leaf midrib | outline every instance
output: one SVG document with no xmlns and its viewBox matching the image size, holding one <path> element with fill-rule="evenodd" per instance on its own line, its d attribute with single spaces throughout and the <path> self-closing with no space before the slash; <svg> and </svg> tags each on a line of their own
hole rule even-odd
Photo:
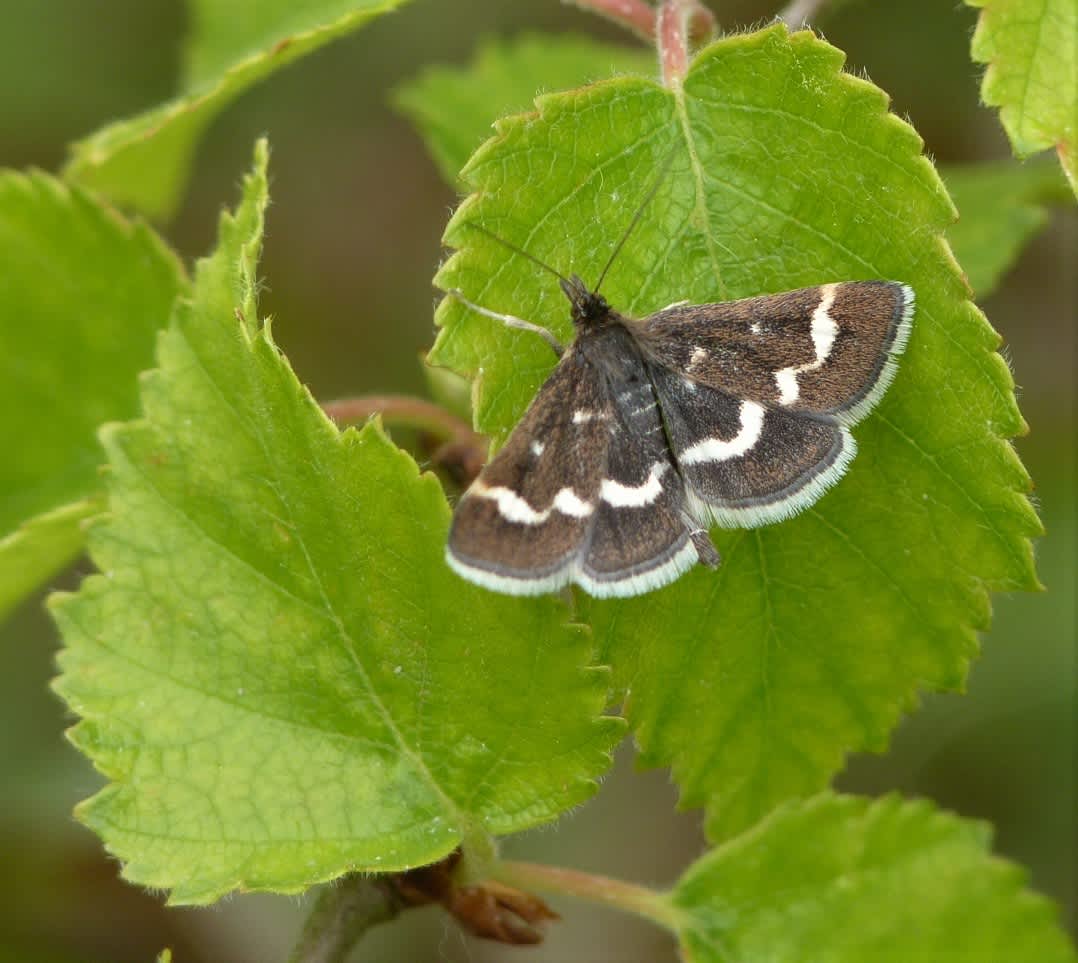
<svg viewBox="0 0 1078 963">
<path fill-rule="evenodd" d="M 673 92 L 677 117 L 682 136 L 685 141 L 694 178 L 695 200 L 694 209 L 700 219 L 719 292 L 723 300 L 728 299 L 728 290 L 724 280 L 717 249 L 716 233 L 711 224 L 710 213 L 707 203 L 704 185 L 704 173 L 699 158 L 688 114 L 684 86 L 679 84 L 675 87 Z"/>
</svg>

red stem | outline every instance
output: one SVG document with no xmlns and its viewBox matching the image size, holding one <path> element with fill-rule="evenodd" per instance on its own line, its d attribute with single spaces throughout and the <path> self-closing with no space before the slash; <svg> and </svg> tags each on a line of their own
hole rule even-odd
<svg viewBox="0 0 1078 963">
<path fill-rule="evenodd" d="M 603 17 L 621 25 L 646 41 L 651 41 L 655 35 L 655 10 L 642 0 L 567 0 L 580 8 L 592 11 Z"/>
<path fill-rule="evenodd" d="M 402 395 L 370 395 L 321 403 L 326 414 L 338 424 L 346 425 L 360 423 L 377 414 L 382 416 L 386 422 L 401 424 L 431 433 L 445 440 L 464 441 L 480 444 L 484 441 L 466 422 L 437 405 L 419 398 Z"/>
<path fill-rule="evenodd" d="M 717 33 L 717 22 L 711 10 L 698 1 L 694 0 L 691 6 L 689 26 L 689 37 L 696 44 L 703 44 L 710 40 Z"/>
<path fill-rule="evenodd" d="M 663 0 L 658 12 L 657 41 L 664 86 L 670 88 L 679 86 L 688 69 L 688 29 L 690 9 L 688 0 Z"/>
<path fill-rule="evenodd" d="M 656 36 L 656 8 L 642 0 L 566 0 L 582 9 L 589 10 L 626 28 L 645 41 L 652 42 Z M 689 36 L 696 44 L 705 42 L 716 32 L 716 21 L 711 11 L 698 0 L 689 0 Z"/>
<path fill-rule="evenodd" d="M 434 436 L 444 442 L 431 456 L 432 460 L 444 467 L 455 481 L 464 486 L 476 477 L 484 464 L 488 453 L 488 442 L 464 421 L 439 406 L 422 399 L 401 395 L 372 395 L 322 403 L 324 412 L 340 426 L 363 422 L 377 414 L 390 424 L 400 424 Z"/>
</svg>

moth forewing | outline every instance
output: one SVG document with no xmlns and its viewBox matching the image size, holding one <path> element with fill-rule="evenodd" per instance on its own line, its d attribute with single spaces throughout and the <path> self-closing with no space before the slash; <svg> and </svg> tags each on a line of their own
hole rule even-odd
<svg viewBox="0 0 1078 963">
<path fill-rule="evenodd" d="M 539 594 L 557 589 L 571 581 L 578 552 L 588 533 L 606 463 L 609 438 L 604 422 L 609 403 L 596 371 L 572 349 L 565 353 L 502 448 L 462 496 L 453 519 L 447 546 L 448 563 L 462 576 L 485 587 L 511 594 Z M 572 418 L 572 412 L 593 411 L 595 418 Z"/>
<path fill-rule="evenodd" d="M 857 423 L 877 402 L 894 376 L 896 358 L 904 351 L 909 335 L 915 300 L 911 287 L 894 281 L 839 282 L 729 302 L 700 305 L 674 305 L 643 320 L 639 336 L 649 356 L 659 365 L 678 371 L 696 382 L 754 402 L 794 412 L 833 415 L 848 426 Z"/>
</svg>

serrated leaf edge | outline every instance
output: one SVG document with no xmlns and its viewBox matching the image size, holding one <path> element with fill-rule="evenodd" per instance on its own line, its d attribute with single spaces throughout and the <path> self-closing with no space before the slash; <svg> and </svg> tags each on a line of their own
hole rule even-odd
<svg viewBox="0 0 1078 963">
<path fill-rule="evenodd" d="M 252 352 L 263 343 L 279 365 L 289 365 L 273 341 L 269 323 L 259 324 L 256 311 L 256 274 L 268 188 L 267 183 L 268 146 L 264 138 L 255 145 L 255 170 L 245 176 L 240 208 L 221 213 L 215 254 L 199 260 L 192 295 L 178 300 L 168 329 L 181 331 L 184 312 L 197 302 L 197 280 L 204 271 L 233 271 L 241 286 L 240 299 L 245 307 L 236 320 L 246 347 Z M 94 754 L 91 732 L 104 713 L 88 706 L 70 682 L 84 670 L 68 665 L 51 686 L 82 717 L 65 735 L 109 782 L 105 787 L 75 807 L 75 817 L 94 830 L 111 824 L 97 813 L 129 778 L 121 759 Z M 422 755 L 414 752 L 400 733 L 372 684 L 365 684 L 372 703 L 378 706 L 402 756 L 408 759 L 451 816 L 453 836 L 430 850 L 427 862 L 435 862 L 459 845 L 474 852 L 494 854 L 493 836 L 499 821 L 510 824 L 517 811 L 501 813 L 501 820 L 482 820 L 463 811 L 435 779 Z M 170 887 L 169 904 L 208 903 L 233 890 L 259 889 L 277 892 L 297 892 L 356 870 L 357 864 L 345 861 L 294 886 L 252 885 L 243 878 L 215 879 L 205 886 L 163 877 L 159 866 L 142 866 L 138 858 L 127 860 L 121 871 L 124 878 L 143 885 Z M 362 444 L 374 438 L 417 485 L 434 498 L 446 524 L 451 513 L 442 486 L 432 473 L 422 471 L 412 457 L 392 443 L 376 417 L 358 429 L 339 430 L 293 373 L 291 380 L 311 415 L 318 418 L 331 442 L 341 445 Z M 590 741 L 612 762 L 612 746 L 626 729 L 621 718 L 602 715 L 609 692 L 609 668 L 581 663 L 576 668 L 593 704 L 593 730 Z M 89 575 L 78 592 L 53 593 L 47 604 L 61 625 L 71 604 L 85 591 L 94 593 L 108 584 L 107 572 Z M 112 458 L 120 457 L 116 440 L 128 432 L 155 428 L 155 423 L 144 416 L 129 421 L 104 424 L 98 434 Z M 591 796 L 598 789 L 598 777 L 574 775 L 576 805 Z M 217 260 L 231 246 L 238 250 L 237 262 L 231 269 Z M 589 629 L 566 618 L 564 626 L 583 641 Z M 405 870 L 418 864 L 410 862 L 395 865 L 387 859 L 378 871 Z M 106 511 L 93 520 L 91 527 L 108 525 L 111 517 Z M 102 836 L 106 850 L 123 860 L 120 849 Z M 144 380 L 160 377 L 164 369 L 159 366 L 143 373 Z M 387 848 L 397 836 L 406 839 L 404 830 L 387 837 Z M 523 814 L 536 807 L 530 800 L 518 810 Z M 124 827 L 117 834 L 129 837 L 136 834 Z M 248 221 L 247 238 L 240 238 Z"/>
<path fill-rule="evenodd" d="M 1013 433 L 1003 433 L 1001 425 L 991 428 L 1012 487 L 1013 505 L 1023 515 L 1026 534 L 1022 547 L 1012 545 L 1018 538 L 1000 539 L 1014 548 L 1013 558 L 1030 575 L 1026 585 L 990 584 L 978 579 L 975 587 L 980 599 L 979 612 L 963 632 L 963 679 L 978 648 L 977 631 L 989 628 L 992 590 L 1035 589 L 1041 587 L 1035 572 L 1033 547 L 1030 538 L 1043 534 L 1043 526 L 1027 496 L 1032 489 L 1032 480 L 1008 439 L 1028 430 L 1015 400 L 1013 374 L 995 349 L 1003 340 L 970 298 L 970 290 L 944 232 L 958 217 L 958 210 L 935 166 L 923 153 L 923 139 L 909 123 L 891 112 L 889 95 L 869 81 L 844 70 L 845 54 L 807 29 L 792 33 L 780 22 L 760 30 L 721 38 L 695 55 L 683 84 L 674 92 L 655 85 L 683 105 L 685 88 L 694 72 L 719 48 L 756 47 L 779 39 L 793 46 L 812 45 L 825 48 L 834 82 L 851 93 L 872 103 L 877 122 L 902 134 L 916 154 L 914 162 L 946 207 L 946 217 L 941 219 L 931 240 L 953 286 L 964 293 L 964 311 L 969 323 L 978 325 L 985 352 L 996 357 L 984 359 L 994 372 L 993 386 L 1014 420 Z M 579 97 L 579 90 L 554 92 L 536 97 L 534 109 L 509 115 L 494 122 L 495 133 L 476 150 L 459 175 L 472 191 L 456 209 L 443 234 L 443 243 L 453 249 L 433 281 L 439 287 L 462 255 L 463 246 L 453 246 L 458 225 L 468 219 L 485 195 L 474 174 L 515 133 Z M 649 757 L 645 736 L 633 720 L 632 703 L 628 702 L 623 711 L 636 735 L 642 764 L 668 764 L 680 789 L 679 809 L 703 804 L 712 816 L 718 795 L 684 788 L 685 765 L 676 756 L 660 760 Z M 434 364 L 439 363 L 439 353 L 454 335 L 458 325 L 446 323 L 451 298 L 445 297 L 438 306 L 435 319 L 439 334 L 430 355 Z M 880 714 L 890 734 L 901 716 L 918 702 L 921 685 L 915 682 L 909 691 Z M 452 368 L 472 380 L 473 419 L 478 418 L 483 387 L 483 372 L 469 367 Z M 654 83 L 640 78 L 615 77 L 596 82 L 588 88 Z M 836 772 L 850 750 L 835 750 L 830 768 Z M 874 740 L 867 748 L 884 752 L 890 738 Z M 978 505 L 983 514 L 989 509 Z"/>
</svg>

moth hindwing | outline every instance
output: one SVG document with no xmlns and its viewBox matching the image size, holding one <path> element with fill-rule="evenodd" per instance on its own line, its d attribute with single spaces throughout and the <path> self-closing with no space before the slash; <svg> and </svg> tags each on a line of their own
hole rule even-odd
<svg viewBox="0 0 1078 963">
<path fill-rule="evenodd" d="M 632 596 L 666 585 L 696 564 L 717 565 L 720 557 L 706 534 L 707 526 L 752 527 L 785 519 L 813 504 L 844 475 L 857 450 L 850 428 L 876 404 L 891 381 L 910 332 L 915 296 L 909 286 L 891 281 L 845 281 L 731 302 L 672 306 L 639 321 L 624 317 L 575 276 L 562 280 L 577 334 L 504 446 L 463 495 L 454 514 L 447 547 L 447 563 L 463 577 L 496 591 L 522 595 L 548 593 L 574 581 L 595 596 Z M 473 309 L 519 327 L 528 323 L 470 304 Z"/>
</svg>

